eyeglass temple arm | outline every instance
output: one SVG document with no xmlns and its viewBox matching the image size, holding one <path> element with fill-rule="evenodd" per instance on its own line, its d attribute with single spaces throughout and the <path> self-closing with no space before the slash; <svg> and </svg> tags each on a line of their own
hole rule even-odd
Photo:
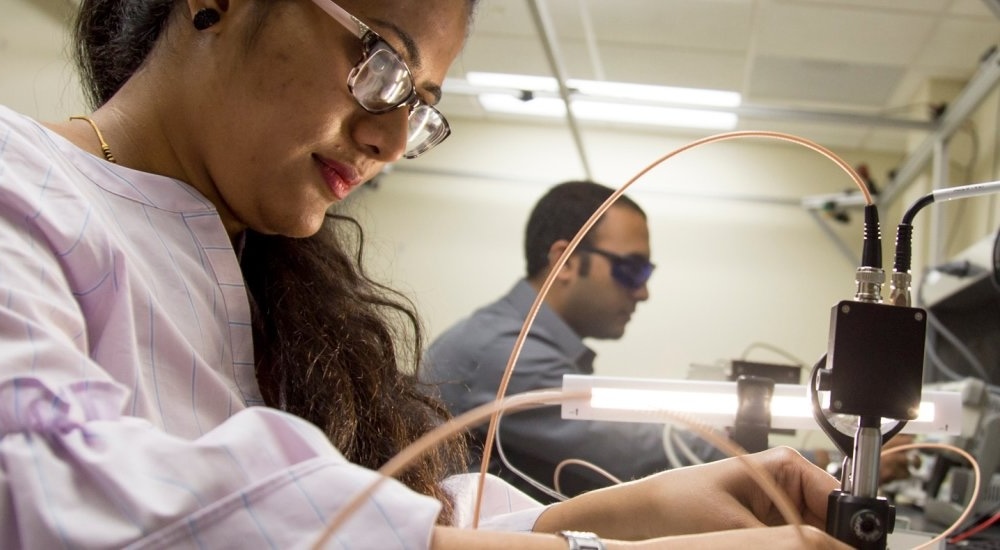
<svg viewBox="0 0 1000 550">
<path fill-rule="evenodd" d="M 313 0 L 316 5 L 326 12 L 359 38 L 362 38 L 369 29 L 364 23 L 350 14 L 331 0 Z"/>
</svg>

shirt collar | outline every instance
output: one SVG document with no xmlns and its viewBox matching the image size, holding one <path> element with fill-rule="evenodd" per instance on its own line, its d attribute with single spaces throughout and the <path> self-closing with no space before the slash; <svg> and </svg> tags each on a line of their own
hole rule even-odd
<svg viewBox="0 0 1000 550">
<path fill-rule="evenodd" d="M 532 325 L 532 330 L 544 330 L 552 339 L 559 350 L 573 360 L 583 374 L 593 374 L 593 363 L 596 355 L 594 351 L 587 347 L 582 340 L 563 319 L 556 314 L 547 304 L 543 303 Z M 521 318 L 526 318 L 538 294 L 526 279 L 521 279 L 508 294 L 507 298 Z"/>
</svg>

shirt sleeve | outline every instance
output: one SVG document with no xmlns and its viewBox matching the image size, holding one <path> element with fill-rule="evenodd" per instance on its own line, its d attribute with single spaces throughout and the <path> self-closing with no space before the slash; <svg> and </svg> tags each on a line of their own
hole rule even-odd
<svg viewBox="0 0 1000 550">
<path fill-rule="evenodd" d="M 122 387 L 105 383 L 64 388 L 57 394 L 27 377 L 0 382 L 0 403 L 4 404 L 0 450 L 0 488 L 3 492 L 0 516 L 17 520 L 2 522 L 0 539 L 5 547 L 47 548 L 132 546 L 147 548 L 208 547 L 252 547 L 291 548 L 309 546 L 352 497 L 379 478 L 377 473 L 347 462 L 315 427 L 293 416 L 265 408 L 247 408 L 201 438 L 190 440 L 170 436 L 139 418 L 114 416 L 112 403 L 126 397 Z M 332 547 L 426 548 L 440 505 L 435 499 L 416 494 L 395 481 L 387 479 L 332 538 Z"/>
<path fill-rule="evenodd" d="M 493 475 L 487 474 L 484 480 L 482 503 L 480 509 L 480 521 L 477 527 L 486 530 L 526 532 L 531 530 L 538 517 L 546 508 L 526 494 Z M 478 490 L 479 474 L 470 473 L 454 475 L 444 481 L 443 485 L 455 503 L 455 527 L 472 527 Z"/>
<path fill-rule="evenodd" d="M 7 187 L 0 188 L 0 519 L 0 548 L 309 548 L 353 496 L 379 478 L 377 473 L 346 461 L 316 427 L 296 417 L 266 408 L 246 408 L 195 437 L 179 437 L 126 410 L 133 389 L 87 355 L 96 329 L 86 321 L 60 263 L 66 257 L 30 229 L 31 207 L 14 203 L 19 197 Z M 387 480 L 332 537 L 328 548 L 427 548 L 440 508 L 438 500 L 414 492 L 394 480 Z M 112 336 L 125 346 L 130 336 L 120 333 Z M 77 246 L 77 254 L 92 252 Z"/>
<path fill-rule="evenodd" d="M 299 548 L 310 547 L 353 496 L 376 481 L 380 475 L 345 460 L 316 427 L 294 416 L 266 408 L 247 408 L 195 440 L 171 435 L 142 418 L 123 414 L 131 391 L 86 355 L 86 323 L 63 284 L 55 276 L 37 277 L 39 270 L 58 274 L 59 269 L 38 270 L 47 260 L 27 257 L 12 239 L 0 239 L 0 255 L 19 261 L 0 264 L 0 450 L 0 536 L 0 548 Z M 330 537 L 328 548 L 426 549 L 441 506 L 436 499 L 420 495 L 390 478 Z M 480 529 L 529 531 L 544 507 L 507 484 L 489 476 Z M 475 495 L 470 489 L 472 476 L 459 476 L 446 484 L 455 490 L 458 525 L 470 527 Z"/>
<path fill-rule="evenodd" d="M 671 467 L 664 450 L 663 425 L 655 424 L 562 419 L 559 407 L 540 407 L 502 416 L 499 429 L 504 450 L 513 465 L 549 487 L 554 485 L 553 472 L 559 463 L 568 459 L 578 459 L 592 463 L 622 480 L 639 478 Z M 541 334 L 533 331 L 525 341 L 506 394 L 511 395 L 535 389 L 561 388 L 564 374 L 581 374 L 578 368 Z M 461 398 L 473 406 L 493 399 L 516 336 L 503 334 L 483 348 L 476 375 L 465 381 L 469 389 Z M 612 483 L 600 475 L 575 465 L 566 468 L 560 475 L 562 491 L 570 495 Z"/>
</svg>

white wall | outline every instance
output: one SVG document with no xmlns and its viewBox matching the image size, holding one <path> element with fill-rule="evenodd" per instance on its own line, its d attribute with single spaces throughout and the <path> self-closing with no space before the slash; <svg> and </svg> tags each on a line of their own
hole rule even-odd
<svg viewBox="0 0 1000 550">
<path fill-rule="evenodd" d="M 74 68 L 70 58 L 66 26 L 45 15 L 40 9 L 23 2 L 0 0 L 0 16 L 10 21 L 19 21 L 22 25 L 4 27 L 6 34 L 0 36 L 0 103 L 21 113 L 45 120 L 62 120 L 71 115 L 84 112 L 84 103 Z"/>
<path fill-rule="evenodd" d="M 629 193 L 649 214 L 654 261 L 659 266 L 650 283 L 651 300 L 640 306 L 622 341 L 594 343 L 599 374 L 684 378 L 689 365 L 739 357 L 747 346 L 759 340 L 784 349 L 810 364 L 825 352 L 830 307 L 854 295 L 854 268 L 797 202 L 804 196 L 855 189 L 853 182 L 835 165 L 811 150 L 776 141 L 746 140 L 705 145 L 666 161 L 632 186 Z M 553 183 L 582 176 L 568 131 L 561 127 L 455 122 L 453 139 L 422 159 L 402 163 L 352 203 L 368 228 L 374 269 L 414 298 L 420 307 L 431 336 L 506 291 L 523 272 L 522 232 L 528 213 L 535 200 Z M 584 135 L 596 180 L 617 188 L 650 162 L 691 140 L 634 132 L 590 131 Z M 885 174 L 899 156 L 844 154 L 848 163 L 868 162 L 874 174 Z M 850 226 L 833 227 L 858 249 L 861 238 L 860 212 L 855 212 Z M 755 351 L 751 359 L 783 360 L 769 351 Z"/>
</svg>

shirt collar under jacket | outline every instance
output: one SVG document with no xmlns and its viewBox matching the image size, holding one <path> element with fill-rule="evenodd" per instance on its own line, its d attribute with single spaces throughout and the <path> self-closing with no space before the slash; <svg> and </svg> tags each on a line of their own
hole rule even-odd
<svg viewBox="0 0 1000 550">
<path fill-rule="evenodd" d="M 594 370 L 593 363 L 596 355 L 594 351 L 587 347 L 582 340 L 563 319 L 556 314 L 546 303 L 539 310 L 532 326 L 532 330 L 543 330 L 551 336 L 560 350 L 568 357 L 573 358 L 575 363 L 583 374 L 593 374 Z M 538 294 L 526 279 L 521 279 L 508 294 L 508 298 L 515 309 L 522 318 L 526 317 Z"/>
</svg>

